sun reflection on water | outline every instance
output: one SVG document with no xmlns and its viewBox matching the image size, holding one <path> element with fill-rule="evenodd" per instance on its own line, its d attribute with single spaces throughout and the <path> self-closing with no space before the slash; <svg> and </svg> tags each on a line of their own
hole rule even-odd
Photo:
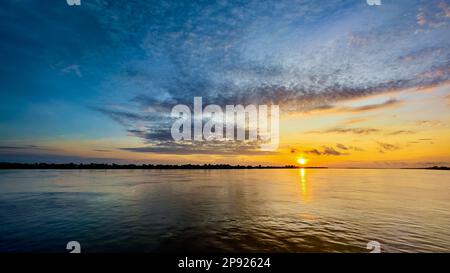
<svg viewBox="0 0 450 273">
<path fill-rule="evenodd" d="M 300 174 L 301 190 L 301 197 L 304 202 L 309 202 L 311 198 L 307 182 L 306 173 L 306 169 L 304 168 L 300 168 L 302 169 L 299 169 Z"/>
</svg>

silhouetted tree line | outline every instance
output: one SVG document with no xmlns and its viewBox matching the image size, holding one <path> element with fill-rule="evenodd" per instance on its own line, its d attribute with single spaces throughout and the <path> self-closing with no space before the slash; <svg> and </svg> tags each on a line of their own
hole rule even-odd
<svg viewBox="0 0 450 273">
<path fill-rule="evenodd" d="M 72 163 L 64 164 L 42 163 L 14 163 L 0 162 L 0 169 L 260 169 L 295 168 L 299 168 L 299 166 L 292 165 L 278 166 L 265 166 L 259 165 L 257 166 L 245 165 L 211 164 L 198 165 L 188 164 L 181 165 L 145 164 L 140 165 L 132 164 L 105 164 L 101 163 L 79 164 Z M 308 167 L 311 168 L 325 168 L 323 167 Z"/>
<path fill-rule="evenodd" d="M 432 166 L 434 167 L 423 168 L 426 169 L 441 170 L 450 170 L 450 167 L 440 166 Z"/>
</svg>

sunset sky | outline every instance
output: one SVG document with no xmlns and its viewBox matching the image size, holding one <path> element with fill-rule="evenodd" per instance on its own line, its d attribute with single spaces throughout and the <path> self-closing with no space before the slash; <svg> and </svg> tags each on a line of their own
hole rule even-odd
<svg viewBox="0 0 450 273">
<path fill-rule="evenodd" d="M 450 0 L 382 0 L 382 6 L 368 6 L 365 0 L 285 1 L 129 1 L 81 0 L 81 6 L 68 6 L 65 1 L 3 0 L 0 4 L 0 162 L 161 163 L 165 164 L 212 163 L 279 165 L 296 164 L 298 158 L 306 158 L 308 166 L 349 167 L 418 167 L 450 164 Z M 279 150 L 271 152 L 263 152 L 251 143 L 224 142 L 220 143 L 203 142 L 199 143 L 175 142 L 170 135 L 170 110 L 177 104 L 193 105 L 194 96 L 202 96 L 205 104 L 227 105 L 278 104 L 281 110 Z"/>
</svg>

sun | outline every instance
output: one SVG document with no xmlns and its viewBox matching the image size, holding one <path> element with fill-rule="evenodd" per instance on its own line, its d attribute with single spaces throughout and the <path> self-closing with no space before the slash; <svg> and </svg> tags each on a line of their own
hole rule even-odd
<svg viewBox="0 0 450 273">
<path fill-rule="evenodd" d="M 308 160 L 302 157 L 297 159 L 298 164 L 303 165 L 305 165 L 306 164 Z"/>
</svg>

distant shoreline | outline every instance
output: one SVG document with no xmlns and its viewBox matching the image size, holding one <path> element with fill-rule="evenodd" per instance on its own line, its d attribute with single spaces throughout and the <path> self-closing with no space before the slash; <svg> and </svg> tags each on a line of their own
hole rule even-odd
<svg viewBox="0 0 450 273">
<path fill-rule="evenodd" d="M 266 166 L 258 165 L 259 166 L 246 165 L 213 164 L 202 164 L 204 165 L 192 164 L 175 165 L 165 164 L 143 164 L 139 165 L 135 164 L 99 164 L 95 163 L 85 164 L 77 164 L 73 163 L 65 164 L 39 163 L 12 163 L 0 162 L 0 169 L 297 169 L 301 168 L 316 169 L 325 169 L 328 167 L 315 167 L 311 166 L 307 167 L 302 167 L 293 165 L 277 166 Z"/>
<path fill-rule="evenodd" d="M 265 166 L 259 165 L 255 166 L 249 165 L 240 165 L 218 164 L 202 164 L 204 165 L 194 164 L 173 165 L 165 164 L 143 164 L 139 165 L 135 164 L 100 164 L 96 163 L 84 164 L 78 164 L 72 163 L 64 164 L 42 163 L 16 163 L 0 162 L 0 170 L 3 169 L 81 169 L 79 170 L 88 169 L 165 169 L 304 169 L 329 169 L 329 167 L 305 166 L 288 165 L 282 166 Z M 442 166 L 432 166 L 434 167 L 412 168 L 390 168 L 393 169 L 405 169 L 438 170 L 450 170 L 450 167 Z M 367 168 L 350 167 L 346 168 L 332 168 L 335 169 L 390 169 L 388 168 Z"/>
<path fill-rule="evenodd" d="M 440 166 L 434 166 L 432 167 L 416 168 L 400 168 L 403 169 L 420 169 L 435 170 L 450 170 L 450 167 Z"/>
</svg>

